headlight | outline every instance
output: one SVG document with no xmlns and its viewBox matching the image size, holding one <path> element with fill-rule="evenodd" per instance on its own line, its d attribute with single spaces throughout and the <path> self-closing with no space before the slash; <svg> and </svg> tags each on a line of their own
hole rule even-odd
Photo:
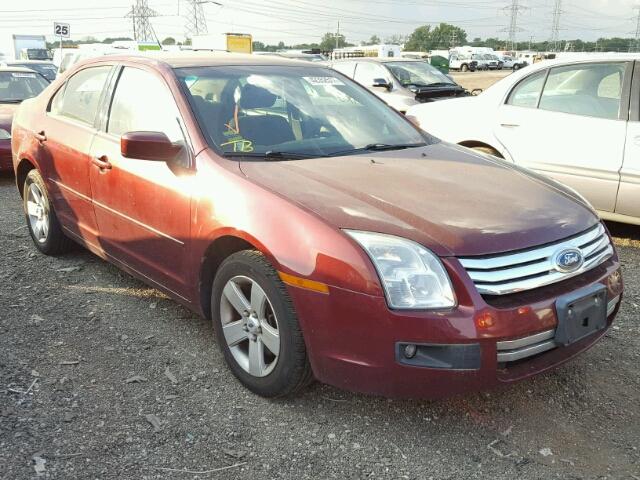
<svg viewBox="0 0 640 480">
<path fill-rule="evenodd" d="M 0 140 L 4 140 L 11 139 L 11 135 L 10 131 L 6 130 L 7 129 L 0 128 Z"/>
<path fill-rule="evenodd" d="M 449 277 L 443 265 L 437 256 L 422 246 L 412 241 L 398 237 L 376 233 L 346 230 L 344 231 L 360 244 L 370 257 L 380 277 L 389 306 L 395 309 L 437 309 L 454 307 L 456 303 L 455 298 Z"/>
</svg>

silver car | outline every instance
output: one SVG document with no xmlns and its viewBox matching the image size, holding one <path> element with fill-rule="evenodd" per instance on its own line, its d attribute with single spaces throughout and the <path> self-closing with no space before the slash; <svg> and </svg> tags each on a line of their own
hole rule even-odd
<svg viewBox="0 0 640 480">
<path fill-rule="evenodd" d="M 392 57 L 384 58 L 374 58 L 364 57 L 348 59 L 332 62 L 331 66 L 336 70 L 355 80 L 370 90 L 391 106 L 402 113 L 406 113 L 407 109 L 414 105 L 439 100 L 468 96 L 468 92 L 451 78 L 425 61 Z"/>
</svg>

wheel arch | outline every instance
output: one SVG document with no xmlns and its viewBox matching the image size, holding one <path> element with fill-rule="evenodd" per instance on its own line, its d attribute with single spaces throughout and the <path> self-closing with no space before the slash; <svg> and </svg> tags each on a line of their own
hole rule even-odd
<svg viewBox="0 0 640 480">
<path fill-rule="evenodd" d="M 27 158 L 24 158 L 19 161 L 16 171 L 16 184 L 21 197 L 24 198 L 24 192 L 23 190 L 26 179 L 29 172 L 34 169 L 37 169 L 35 162 Z"/>
<path fill-rule="evenodd" d="M 277 270 L 278 267 L 274 257 L 263 244 L 244 232 L 233 230 L 227 230 L 220 233 L 208 243 L 201 254 L 198 278 L 198 291 L 201 311 L 207 319 L 211 319 L 211 290 L 216 273 L 223 261 L 231 255 L 240 251 L 247 250 L 255 250 L 265 255 L 265 256 Z"/>
<path fill-rule="evenodd" d="M 463 141 L 458 143 L 461 146 L 468 148 L 475 148 L 479 147 L 489 149 L 493 151 L 497 157 L 504 159 L 505 158 L 501 151 L 493 146 L 485 142 L 472 140 Z"/>
</svg>

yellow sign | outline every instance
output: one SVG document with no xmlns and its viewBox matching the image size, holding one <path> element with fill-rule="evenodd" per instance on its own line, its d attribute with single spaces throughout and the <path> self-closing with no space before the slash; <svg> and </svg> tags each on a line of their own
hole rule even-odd
<svg viewBox="0 0 640 480">
<path fill-rule="evenodd" d="M 227 34 L 227 51 L 235 53 L 245 53 L 252 54 L 252 35 L 241 35 Z"/>
</svg>

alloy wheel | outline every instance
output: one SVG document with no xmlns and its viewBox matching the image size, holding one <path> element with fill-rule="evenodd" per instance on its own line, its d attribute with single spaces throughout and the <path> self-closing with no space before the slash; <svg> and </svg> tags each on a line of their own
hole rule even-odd
<svg viewBox="0 0 640 480">
<path fill-rule="evenodd" d="M 270 374 L 277 364 L 280 351 L 280 338 L 277 319 L 270 301 L 265 292 L 258 283 L 246 276 L 235 276 L 226 283 L 220 300 L 220 318 L 225 340 L 234 358 L 240 367 L 251 375 L 257 377 L 264 377 Z"/>
<path fill-rule="evenodd" d="M 26 206 L 30 227 L 36 240 L 40 243 L 46 242 L 49 233 L 50 223 L 49 208 L 47 199 L 39 187 L 36 183 L 31 183 L 28 189 Z"/>
</svg>

